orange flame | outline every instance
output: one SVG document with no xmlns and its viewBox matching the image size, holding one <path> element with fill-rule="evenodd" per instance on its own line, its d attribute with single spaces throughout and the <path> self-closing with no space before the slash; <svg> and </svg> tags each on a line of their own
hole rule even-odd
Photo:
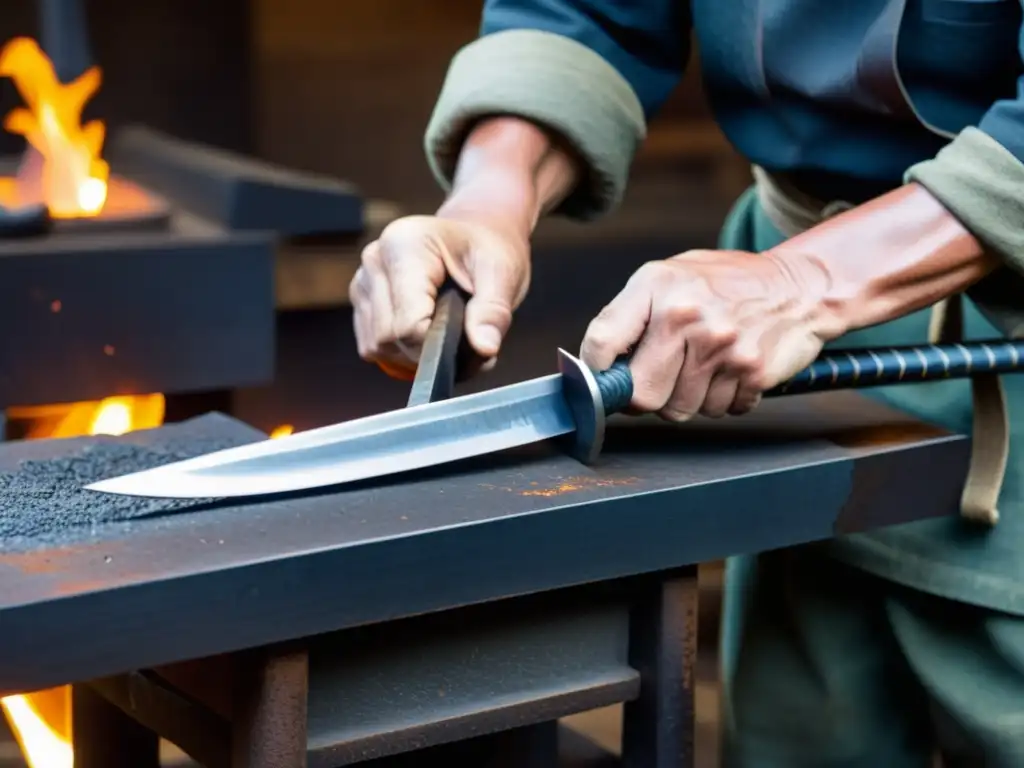
<svg viewBox="0 0 1024 768">
<path fill-rule="evenodd" d="M 293 434 L 295 428 L 290 424 L 283 424 L 274 428 L 269 435 L 269 439 L 278 439 Z"/>
<path fill-rule="evenodd" d="M 7 131 L 24 136 L 32 149 L 18 172 L 16 196 L 19 202 L 44 202 L 53 218 L 78 218 L 100 214 L 106 202 L 110 166 L 100 157 L 105 135 L 105 125 L 97 120 L 81 125 L 82 110 L 101 84 L 101 73 L 99 67 L 92 67 L 71 83 L 63 84 L 58 80 L 51 62 L 34 39 L 19 37 L 9 41 L 0 52 L 0 76 L 12 78 L 27 107 L 13 109 L 5 118 L 3 126 Z"/>
<path fill-rule="evenodd" d="M 0 700 L 0 705 L 8 720 L 29 768 L 73 768 L 74 758 L 70 737 L 70 686 L 28 694 L 9 696 Z"/>
<path fill-rule="evenodd" d="M 25 436 L 30 439 L 68 437 L 103 434 L 116 435 L 140 429 L 155 428 L 163 423 L 165 408 L 165 396 L 158 394 L 110 397 L 100 401 L 74 403 L 65 405 L 11 408 L 7 414 L 13 418 L 26 418 L 32 422 Z M 29 768 L 73 768 L 74 756 L 71 741 L 70 687 L 65 686 L 27 694 L 13 695 L 0 699 L 0 705 L 16 738 Z"/>
</svg>

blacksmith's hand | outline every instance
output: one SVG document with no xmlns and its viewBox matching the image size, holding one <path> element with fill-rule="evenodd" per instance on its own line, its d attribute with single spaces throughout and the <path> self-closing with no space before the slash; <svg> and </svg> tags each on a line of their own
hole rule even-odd
<svg viewBox="0 0 1024 768">
<path fill-rule="evenodd" d="M 758 254 L 734 251 L 693 251 L 641 266 L 617 297 L 591 322 L 582 344 L 581 359 L 595 370 L 606 370 L 621 355 L 629 354 L 634 386 L 631 411 L 658 414 L 669 421 L 684 421 L 698 414 L 714 417 L 747 412 L 758 404 L 762 392 L 789 378 L 816 358 L 825 341 L 842 334 L 841 320 L 830 310 L 827 299 L 831 278 L 824 262 L 802 254 Z"/>
<path fill-rule="evenodd" d="M 397 220 L 385 228 L 378 239 L 362 250 L 361 265 L 349 286 L 359 353 L 364 360 L 377 363 L 385 372 L 400 379 L 413 377 L 422 345 L 433 315 L 438 291 L 448 276 L 471 295 L 466 307 L 465 334 L 470 344 L 485 363 L 484 368 L 492 367 L 504 337 L 511 325 L 513 311 L 526 295 L 530 274 L 529 232 L 497 218 L 452 215 L 412 216 Z"/>
</svg>

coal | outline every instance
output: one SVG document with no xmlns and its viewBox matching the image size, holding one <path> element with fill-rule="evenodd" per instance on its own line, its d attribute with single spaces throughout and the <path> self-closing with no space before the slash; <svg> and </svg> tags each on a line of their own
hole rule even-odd
<svg viewBox="0 0 1024 768">
<path fill-rule="evenodd" d="M 253 441 L 261 434 L 248 428 L 223 429 L 224 416 L 212 415 L 181 424 L 119 438 L 97 438 L 50 442 L 54 444 L 65 443 L 74 447 L 54 457 L 21 460 L 12 470 L 0 473 L 0 549 L 32 541 L 50 542 L 76 532 L 90 532 L 103 525 L 190 511 L 216 503 L 215 499 L 156 499 L 115 495 L 84 490 L 85 486 L 93 482 L 182 460 Z M 4 451 L 16 450 L 16 444 L 6 444 Z"/>
</svg>

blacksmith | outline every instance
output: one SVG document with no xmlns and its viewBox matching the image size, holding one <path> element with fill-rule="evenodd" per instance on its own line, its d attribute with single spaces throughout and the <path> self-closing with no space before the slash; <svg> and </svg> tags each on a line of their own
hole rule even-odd
<svg viewBox="0 0 1024 768">
<path fill-rule="evenodd" d="M 580 355 L 594 369 L 606 369 L 619 354 L 633 351 L 634 409 L 674 420 L 749 412 L 763 392 L 809 363 L 825 345 L 874 346 L 1020 335 L 1024 318 L 1024 100 L 1021 0 L 487 0 L 480 35 L 454 58 L 426 133 L 427 160 L 449 196 L 435 215 L 400 219 L 366 250 L 351 289 L 360 354 L 397 375 L 412 368 L 439 287 L 448 275 L 474 295 L 467 308 L 467 336 L 479 353 L 494 360 L 530 280 L 530 236 L 541 215 L 593 219 L 615 210 L 646 126 L 685 72 L 692 32 L 698 41 L 706 93 L 722 131 L 753 166 L 755 184 L 736 204 L 724 226 L 718 250 L 685 252 L 642 267 L 588 327 Z M 938 749 L 949 766 L 1024 766 L 1024 376 L 970 381 L 891 386 L 872 395 L 927 420 L 975 435 L 975 455 L 959 515 L 729 562 L 723 639 L 726 766 L 907 768 L 927 766 Z"/>
</svg>

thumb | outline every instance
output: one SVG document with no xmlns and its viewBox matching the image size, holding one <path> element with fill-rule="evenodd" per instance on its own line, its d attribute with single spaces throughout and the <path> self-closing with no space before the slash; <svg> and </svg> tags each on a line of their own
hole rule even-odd
<svg viewBox="0 0 1024 768">
<path fill-rule="evenodd" d="M 495 358 L 511 324 L 513 311 L 519 300 L 525 275 L 523 269 L 514 259 L 479 259 L 472 275 L 472 296 L 466 306 L 466 333 L 471 346 L 484 358 Z"/>
</svg>

